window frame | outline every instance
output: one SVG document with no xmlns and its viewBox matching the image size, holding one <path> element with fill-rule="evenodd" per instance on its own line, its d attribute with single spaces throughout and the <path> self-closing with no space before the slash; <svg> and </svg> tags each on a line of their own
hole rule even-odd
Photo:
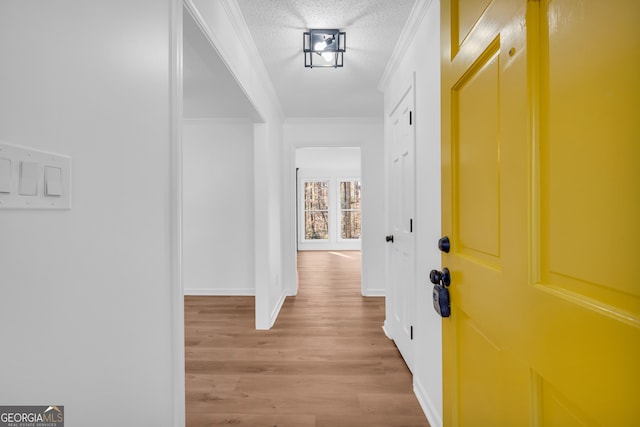
<svg viewBox="0 0 640 427">
<path fill-rule="evenodd" d="M 336 242 L 352 242 L 361 240 L 362 232 L 362 182 L 360 177 L 338 177 L 335 184 L 336 192 L 335 190 L 336 206 Z M 360 188 L 359 191 L 359 209 L 343 209 L 341 201 L 340 187 L 342 182 L 357 182 Z M 342 211 L 358 212 L 360 216 L 360 235 L 356 238 L 342 238 Z"/>
<path fill-rule="evenodd" d="M 299 229 L 302 233 L 298 240 L 302 243 L 327 243 L 331 242 L 331 230 L 333 222 L 331 216 L 332 201 L 331 200 L 331 178 L 311 177 L 305 177 L 300 180 L 300 187 L 299 204 L 298 208 L 300 213 L 299 218 Z M 306 212 L 324 212 L 324 210 L 307 210 L 305 207 L 305 187 L 307 183 L 317 183 L 319 182 L 323 182 L 327 183 L 327 239 L 306 239 Z"/>
<path fill-rule="evenodd" d="M 297 222 L 297 234 L 296 238 L 298 250 L 360 250 L 362 238 L 362 179 L 359 171 L 348 169 L 300 169 L 297 175 L 297 198 L 296 202 Z M 309 182 L 329 182 L 329 197 L 328 204 L 329 209 L 328 222 L 329 239 L 306 239 L 305 220 L 305 214 L 304 197 L 305 184 Z M 339 183 L 344 182 L 359 181 L 361 186 L 360 201 L 360 237 L 356 239 L 341 239 L 341 212 Z"/>
</svg>

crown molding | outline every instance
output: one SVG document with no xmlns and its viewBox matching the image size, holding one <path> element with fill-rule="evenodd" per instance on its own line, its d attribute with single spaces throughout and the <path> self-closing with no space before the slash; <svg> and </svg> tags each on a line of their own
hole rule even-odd
<svg viewBox="0 0 640 427">
<path fill-rule="evenodd" d="M 389 81 L 389 80 L 398 68 L 417 32 L 429 8 L 434 1 L 432 0 L 417 0 L 410 14 L 406 24 L 397 42 L 380 81 L 377 87 L 383 93 Z"/>
<path fill-rule="evenodd" d="M 279 98 L 256 46 L 236 0 L 220 0 L 220 4 L 230 22 L 235 34 L 242 45 L 242 51 L 253 58 L 252 67 L 255 73 L 254 78 L 260 81 L 259 87 L 265 91 L 264 95 L 271 108 L 277 115 L 277 119 L 282 122 L 285 116 Z M 234 56 L 209 26 L 192 0 L 184 0 L 184 6 L 206 37 L 213 48 L 219 55 L 222 61 L 259 114 L 265 120 L 264 113 L 255 103 L 246 86 L 238 77 L 234 71 L 234 67 L 228 60 Z"/>
<path fill-rule="evenodd" d="M 238 118 L 228 117 L 230 118 L 207 117 L 185 117 L 183 120 L 184 123 L 193 123 L 191 124 L 200 123 L 225 124 L 244 124 L 249 125 L 254 123 L 253 119 L 242 117 Z"/>
<path fill-rule="evenodd" d="M 250 55 L 256 59 L 254 66 L 263 83 L 263 87 L 267 92 L 268 98 L 271 102 L 273 107 L 278 113 L 281 119 L 284 119 L 284 112 L 277 93 L 270 78 L 266 67 L 259 52 L 239 6 L 236 0 L 221 0 L 222 5 L 245 49 Z"/>
</svg>

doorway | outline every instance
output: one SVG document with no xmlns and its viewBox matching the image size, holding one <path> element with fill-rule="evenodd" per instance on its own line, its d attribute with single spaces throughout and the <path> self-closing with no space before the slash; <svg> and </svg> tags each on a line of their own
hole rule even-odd
<svg viewBox="0 0 640 427">
<path fill-rule="evenodd" d="M 324 118 L 322 119 L 287 119 L 284 124 L 284 142 L 287 152 L 285 182 L 284 206 L 282 222 L 284 254 L 283 260 L 284 280 L 288 297 L 296 295 L 298 286 L 296 262 L 300 224 L 300 215 L 297 208 L 300 190 L 297 176 L 305 164 L 296 165 L 297 158 L 306 153 L 312 154 L 312 158 L 317 159 L 321 152 L 329 153 L 350 152 L 360 154 L 355 163 L 360 170 L 361 200 L 361 231 L 359 239 L 361 254 L 361 294 L 368 297 L 385 295 L 385 249 L 384 236 L 385 232 L 384 191 L 385 185 L 384 120 L 376 118 Z M 328 160 L 330 166 L 339 167 L 346 157 L 336 154 Z M 344 169 L 351 168 L 342 163 Z"/>
<path fill-rule="evenodd" d="M 358 276 L 362 276 L 361 250 L 362 218 L 362 208 L 361 149 L 357 147 L 305 147 L 295 149 L 295 161 L 296 175 L 295 179 L 296 243 L 297 252 L 296 265 L 300 259 L 300 251 L 326 251 L 330 260 L 340 256 L 346 259 L 357 258 Z M 304 259 L 311 261 L 318 258 L 309 256 Z M 350 255 L 338 251 L 350 251 Z M 362 288 L 362 279 L 359 280 Z"/>
<path fill-rule="evenodd" d="M 183 57 L 184 79 L 183 86 L 184 108 L 182 127 L 182 229 L 182 252 L 184 292 L 188 295 L 255 295 L 254 270 L 254 174 L 253 170 L 254 123 L 258 118 L 257 113 L 234 79 L 196 19 L 185 8 L 183 18 Z"/>
</svg>

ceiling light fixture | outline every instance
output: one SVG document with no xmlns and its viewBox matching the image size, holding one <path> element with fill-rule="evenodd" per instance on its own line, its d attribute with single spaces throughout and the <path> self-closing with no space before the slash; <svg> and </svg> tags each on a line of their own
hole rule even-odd
<svg viewBox="0 0 640 427">
<path fill-rule="evenodd" d="M 335 29 L 313 29 L 303 33 L 303 51 L 305 59 L 305 67 L 311 68 L 316 67 L 343 67 L 343 54 L 346 50 L 346 33 Z"/>
</svg>

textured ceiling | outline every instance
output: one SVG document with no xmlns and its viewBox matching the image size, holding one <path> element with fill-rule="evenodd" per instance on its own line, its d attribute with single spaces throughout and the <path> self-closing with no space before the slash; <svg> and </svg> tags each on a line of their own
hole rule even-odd
<svg viewBox="0 0 640 427">
<path fill-rule="evenodd" d="M 237 0 L 243 15 L 277 92 L 287 117 L 378 117 L 383 115 L 383 95 L 376 89 L 402 30 L 416 0 L 325 0 L 321 1 L 299 0 Z M 305 68 L 302 47 L 303 32 L 312 28 L 336 28 L 346 32 L 346 49 L 343 68 Z"/>
</svg>

